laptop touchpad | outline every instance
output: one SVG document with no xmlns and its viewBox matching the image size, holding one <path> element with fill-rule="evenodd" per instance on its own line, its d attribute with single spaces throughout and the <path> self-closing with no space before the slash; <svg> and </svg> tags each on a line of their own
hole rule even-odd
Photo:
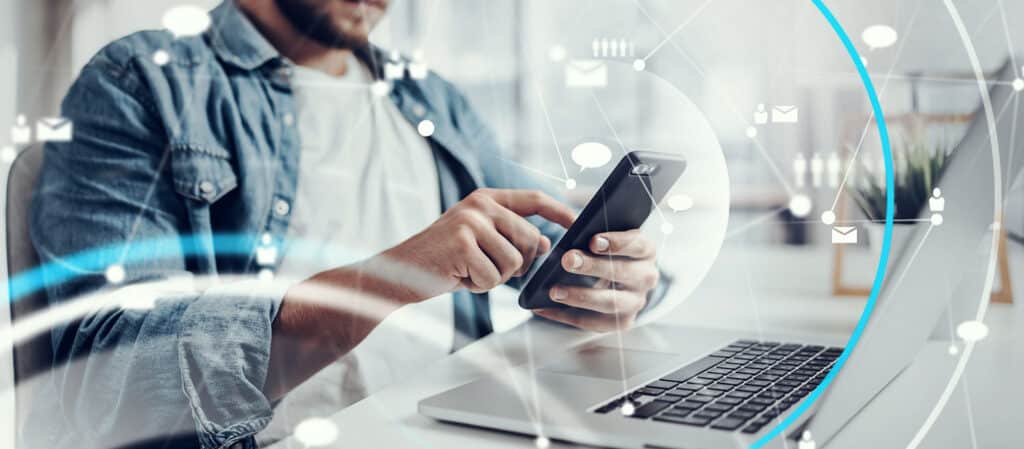
<svg viewBox="0 0 1024 449">
<path fill-rule="evenodd" d="M 582 349 L 565 357 L 543 366 L 540 370 L 549 372 L 614 380 L 622 380 L 624 371 L 627 379 L 648 370 L 661 366 L 666 369 L 672 367 L 668 363 L 677 358 L 677 355 L 648 351 L 594 346 Z"/>
</svg>

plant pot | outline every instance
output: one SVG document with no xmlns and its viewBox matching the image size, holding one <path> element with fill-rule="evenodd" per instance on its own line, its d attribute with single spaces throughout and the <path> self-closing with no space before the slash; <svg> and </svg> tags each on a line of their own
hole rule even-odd
<svg viewBox="0 0 1024 449">
<path fill-rule="evenodd" d="M 893 223 L 892 239 L 890 246 L 889 261 L 890 265 L 906 250 L 906 246 L 908 241 L 917 227 L 912 224 L 899 224 Z M 885 227 L 884 223 L 870 223 L 865 226 L 865 230 L 868 236 L 870 249 L 875 257 L 876 262 L 880 257 L 884 239 L 884 231 Z"/>
</svg>

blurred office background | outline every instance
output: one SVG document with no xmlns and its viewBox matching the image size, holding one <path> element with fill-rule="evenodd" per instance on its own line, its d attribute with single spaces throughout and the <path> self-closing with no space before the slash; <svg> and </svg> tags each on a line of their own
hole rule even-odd
<svg viewBox="0 0 1024 449">
<path fill-rule="evenodd" d="M 554 130 L 565 162 L 571 164 L 568 152 L 597 125 L 595 117 L 568 114 L 552 116 L 549 130 L 537 92 L 544 91 L 549 105 L 571 100 L 562 96 L 566 61 L 590 58 L 594 39 L 623 39 L 633 44 L 637 56 L 649 55 L 646 71 L 671 83 L 698 105 L 713 126 L 728 161 L 732 199 L 731 226 L 737 227 L 785 206 L 789 198 L 779 176 L 794 184 L 792 164 L 799 155 L 808 161 L 836 153 L 845 162 L 862 140 L 864 160 L 880 159 L 877 135 L 868 124 L 869 103 L 854 68 L 831 29 L 809 1 L 795 0 L 771 3 L 734 0 L 642 0 L 550 1 L 395 0 L 388 20 L 374 34 L 375 43 L 410 54 L 420 50 L 429 66 L 464 89 L 496 130 L 511 158 L 530 168 L 563 178 L 550 130 Z M 0 124 L 12 123 L 19 112 L 31 118 L 58 114 L 58 102 L 75 74 L 101 46 L 113 39 L 140 29 L 160 28 L 162 14 L 173 5 L 189 4 L 213 8 L 218 0 L 145 0 L 61 0 L 27 1 L 6 0 L 0 8 L 0 74 Z M 828 3 L 856 42 L 878 87 L 887 116 L 901 117 L 909 113 L 947 117 L 971 113 L 980 105 L 967 54 L 944 7 L 919 0 L 843 0 Z M 982 0 L 963 5 L 960 12 L 985 70 L 994 71 L 1016 49 L 1024 49 L 1024 3 L 999 0 Z M 657 96 L 635 82 L 611 82 L 604 92 L 616 100 L 608 112 L 614 124 L 628 123 L 637 128 L 666 126 L 659 102 L 675 101 Z M 820 243 L 820 234 L 780 223 L 776 226 L 753 226 L 733 240 L 745 243 Z M 757 144 L 745 134 L 757 104 L 799 106 L 801 123 L 795 126 L 758 127 Z M 965 124 L 955 121 L 925 125 L 924 133 L 937 147 L 954 145 Z M 859 36 L 866 27 L 882 24 L 897 30 L 899 39 L 890 47 L 871 50 Z M 806 189 L 815 201 L 814 217 L 835 198 L 836 190 L 825 186 Z M 1024 233 L 1024 207 L 1010 206 L 1008 221 L 1015 233 Z M 581 194 L 601 180 L 601 170 L 580 174 Z M 905 126 L 893 128 L 896 143 L 908 139 Z"/>
<path fill-rule="evenodd" d="M 788 216 L 783 209 L 790 198 L 780 177 L 793 184 L 793 159 L 840 154 L 845 161 L 863 139 L 862 153 L 868 159 L 880 157 L 875 129 L 868 125 L 870 107 L 863 86 L 834 33 L 809 0 L 697 0 L 395 0 L 389 18 L 374 35 L 375 43 L 410 54 L 420 51 L 428 65 L 463 89 L 493 126 L 513 161 L 559 179 L 563 174 L 537 91 L 544 91 L 548 105 L 572 100 L 562 96 L 566 60 L 591 58 L 593 39 L 623 39 L 633 43 L 637 57 L 651 54 L 644 70 L 669 82 L 696 103 L 713 127 L 728 162 L 731 196 L 730 234 L 725 248 L 783 245 L 828 246 L 827 231 Z M 933 145 L 955 145 L 967 122 L 956 117 L 972 114 L 980 103 L 969 60 L 948 12 L 939 3 L 925 0 L 833 0 L 826 2 L 852 36 L 873 77 L 887 115 L 953 117 L 920 125 L 916 134 L 894 125 L 895 142 L 922 135 Z M 137 30 L 160 28 L 161 16 L 169 7 L 187 3 L 213 8 L 217 0 L 2 0 L 0 8 L 0 125 L 13 124 L 17 113 L 31 118 L 57 115 L 60 98 L 79 69 L 106 42 Z M 1024 2 L 1004 0 L 959 1 L 961 15 L 985 71 L 995 71 L 1016 51 L 1024 55 Z M 645 126 L 665 126 L 663 101 L 672 101 L 630 82 L 610 83 L 604 93 L 617 99 L 607 108 L 612 122 L 643 130 Z M 595 117 L 564 114 L 549 117 L 567 164 L 569 150 L 597 126 Z M 756 106 L 760 104 L 799 106 L 801 123 L 791 126 L 759 126 L 756 141 L 747 136 Z M 899 37 L 892 46 L 872 50 L 860 39 L 862 30 L 881 23 L 897 31 Z M 1007 226 L 1014 234 L 1024 235 L 1024 199 L 1019 181 L 1007 207 Z M 804 188 L 814 201 L 810 222 L 837 196 L 834 187 Z M 601 170 L 582 173 L 578 192 L 585 192 L 601 180 Z M 7 144 L 7 132 L 0 135 L 0 145 Z"/>
</svg>

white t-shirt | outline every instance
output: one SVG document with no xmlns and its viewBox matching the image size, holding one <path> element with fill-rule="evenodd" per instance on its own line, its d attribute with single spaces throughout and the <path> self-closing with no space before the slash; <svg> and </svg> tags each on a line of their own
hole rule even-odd
<svg viewBox="0 0 1024 449">
<path fill-rule="evenodd" d="M 358 261 L 386 249 L 423 230 L 441 215 L 438 174 L 430 145 L 403 116 L 387 96 L 373 96 L 369 87 L 373 79 L 368 69 L 353 56 L 346 74 L 338 78 L 312 69 L 297 67 L 292 81 L 302 150 L 297 191 L 292 207 L 288 242 L 294 242 L 282 250 L 278 277 L 299 281 L 323 270 Z M 454 333 L 451 295 L 446 295 L 402 308 L 390 316 L 347 356 L 332 364 L 285 397 L 277 409 L 273 423 L 260 435 L 260 440 L 274 440 L 290 433 L 296 424 L 307 417 L 329 415 L 384 386 L 417 374 L 423 366 L 449 354 Z"/>
</svg>

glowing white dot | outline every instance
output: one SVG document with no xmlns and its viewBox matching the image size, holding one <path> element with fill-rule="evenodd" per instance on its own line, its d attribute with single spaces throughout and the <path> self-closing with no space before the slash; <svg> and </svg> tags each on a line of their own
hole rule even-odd
<svg viewBox="0 0 1024 449">
<path fill-rule="evenodd" d="M 795 217 L 802 218 L 807 216 L 811 212 L 812 206 L 811 200 L 806 195 L 800 194 L 796 194 L 791 199 L 788 205 L 790 211 Z"/>
<path fill-rule="evenodd" d="M 749 138 L 755 138 L 758 134 L 758 132 L 756 128 L 752 126 L 749 126 L 746 130 L 746 136 Z"/>
<path fill-rule="evenodd" d="M 635 407 L 632 403 L 627 401 L 621 408 L 621 413 L 625 416 L 631 416 L 633 415 L 635 411 Z"/>
<path fill-rule="evenodd" d="M 539 449 L 547 449 L 549 448 L 551 443 L 550 441 L 551 440 L 546 437 L 542 436 L 538 436 L 535 440 L 535 446 Z"/>
<path fill-rule="evenodd" d="M 1012 83 L 1013 90 L 1020 91 L 1024 90 L 1024 79 L 1017 78 Z"/>
<path fill-rule="evenodd" d="M 574 179 L 569 178 L 565 182 L 565 187 L 570 190 L 576 189 L 577 185 L 577 181 Z"/>
<path fill-rule="evenodd" d="M 170 56 L 168 52 L 161 49 L 154 52 L 152 57 L 153 61 L 156 65 L 161 66 L 165 65 L 170 62 Z"/>
<path fill-rule="evenodd" d="M 990 230 L 994 232 L 996 232 L 1000 230 L 1001 228 L 1001 226 L 1000 222 L 993 222 L 990 226 Z"/>
<path fill-rule="evenodd" d="M 108 282 L 114 284 L 118 284 L 122 283 L 125 279 L 126 275 L 125 268 L 119 264 L 115 264 L 108 267 L 105 271 L 105 276 Z"/>
<path fill-rule="evenodd" d="M 0 159 L 6 164 L 13 163 L 17 156 L 17 152 L 13 146 L 4 146 L 0 152 Z"/>
<path fill-rule="evenodd" d="M 674 226 L 670 223 L 663 223 L 661 226 L 661 230 L 663 234 L 668 235 L 672 234 L 674 230 Z"/>
<path fill-rule="evenodd" d="M 563 46 L 559 45 L 552 45 L 548 50 L 548 56 L 551 61 L 555 62 L 559 62 L 565 59 L 567 54 L 566 50 Z"/>
<path fill-rule="evenodd" d="M 931 216 L 930 221 L 933 226 L 938 226 L 942 224 L 944 220 L 942 214 L 941 214 L 936 213 Z"/>
<path fill-rule="evenodd" d="M 433 134 L 435 130 L 435 126 L 433 122 L 429 120 L 423 120 L 418 124 L 417 129 L 420 135 L 425 137 L 429 137 Z"/>
<path fill-rule="evenodd" d="M 273 270 L 267 269 L 261 269 L 258 274 L 258 280 L 265 282 L 273 281 L 275 276 Z"/>
<path fill-rule="evenodd" d="M 957 326 L 957 333 L 960 338 L 967 342 L 977 342 L 987 337 L 989 330 L 987 326 L 983 322 L 971 320 L 973 321 L 965 321 Z"/>
<path fill-rule="evenodd" d="M 318 447 L 330 445 L 336 441 L 338 437 L 338 429 L 334 423 L 324 418 L 309 418 L 299 423 L 295 428 L 294 435 L 297 440 L 308 447 Z"/>
<path fill-rule="evenodd" d="M 872 49 L 891 47 L 898 39 L 898 33 L 891 27 L 887 25 L 873 25 L 866 28 L 862 33 L 862 40 Z"/>
<path fill-rule="evenodd" d="M 391 88 L 390 84 L 388 82 L 381 80 L 377 80 L 371 84 L 370 89 L 372 94 L 377 97 L 382 97 L 388 94 Z"/>
<path fill-rule="evenodd" d="M 826 210 L 821 214 L 821 218 L 822 222 L 826 225 L 831 225 L 835 223 L 836 217 L 835 213 L 831 210 Z"/>
<path fill-rule="evenodd" d="M 861 62 L 864 67 L 868 67 L 869 63 L 868 59 L 863 56 L 860 57 Z"/>
<path fill-rule="evenodd" d="M 948 348 L 948 353 L 951 355 L 955 355 L 959 354 L 959 349 L 957 345 L 955 344 L 951 344 Z"/>
<path fill-rule="evenodd" d="M 646 66 L 646 61 L 643 59 L 638 59 L 634 60 L 632 65 L 634 70 L 638 72 L 641 71 L 645 70 Z"/>
</svg>

